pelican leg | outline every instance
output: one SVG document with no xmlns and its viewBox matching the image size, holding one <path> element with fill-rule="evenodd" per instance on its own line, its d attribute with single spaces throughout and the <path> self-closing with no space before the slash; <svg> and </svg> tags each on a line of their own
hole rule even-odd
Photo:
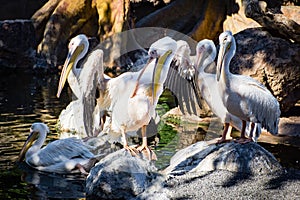
<svg viewBox="0 0 300 200">
<path fill-rule="evenodd" d="M 79 169 L 79 170 L 82 174 L 87 176 L 89 174 L 82 165 L 78 163 L 78 164 L 75 165 L 75 168 Z"/>
<path fill-rule="evenodd" d="M 128 145 L 125 133 L 125 127 L 122 127 L 121 131 L 123 142 L 123 148 L 131 153 L 132 156 L 137 156 L 138 154 L 138 152 L 136 148 L 128 146 Z"/>
<path fill-rule="evenodd" d="M 146 153 L 146 158 L 147 156 L 149 160 L 157 160 L 157 156 L 156 155 L 150 148 L 147 144 L 146 130 L 146 126 L 144 125 L 142 128 L 142 145 L 137 148 L 138 151 L 143 153 L 145 155 Z"/>
<path fill-rule="evenodd" d="M 224 126 L 224 128 L 221 139 L 217 141 L 217 145 L 218 144 L 226 142 L 226 136 L 228 132 L 230 124 L 229 123 L 225 123 Z"/>
<path fill-rule="evenodd" d="M 232 140 L 232 134 L 231 136 L 232 131 L 232 127 L 233 126 L 229 125 L 226 135 L 226 140 Z"/>
<path fill-rule="evenodd" d="M 245 135 L 246 123 L 246 121 L 242 120 L 242 127 L 240 140 L 239 138 L 236 142 L 241 143 L 239 144 L 244 144 L 252 141 L 252 140 L 251 138 L 247 138 Z M 252 122 L 251 124 L 251 133 L 253 132 L 254 124 L 252 126 Z"/>
<path fill-rule="evenodd" d="M 249 139 L 250 138 L 252 142 L 254 140 L 252 139 L 254 135 L 254 133 L 255 123 L 253 122 L 251 122 L 251 127 Z"/>
</svg>

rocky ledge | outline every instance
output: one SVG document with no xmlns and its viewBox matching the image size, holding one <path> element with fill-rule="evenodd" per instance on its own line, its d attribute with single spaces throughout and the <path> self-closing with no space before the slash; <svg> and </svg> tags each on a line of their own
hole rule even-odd
<svg viewBox="0 0 300 200">
<path fill-rule="evenodd" d="M 272 154 L 256 143 L 240 144 L 232 142 L 218 145 L 210 142 L 201 141 L 177 152 L 172 158 L 168 167 L 162 171 L 158 171 L 152 162 L 132 156 L 124 150 L 120 150 L 108 155 L 98 163 L 91 171 L 86 182 L 86 189 L 87 199 L 209 199 L 258 198 L 271 198 L 275 199 L 279 198 L 294 199 L 299 198 L 300 192 L 298 189 L 300 185 L 300 171 L 292 169 L 284 169 L 278 162 Z"/>
</svg>

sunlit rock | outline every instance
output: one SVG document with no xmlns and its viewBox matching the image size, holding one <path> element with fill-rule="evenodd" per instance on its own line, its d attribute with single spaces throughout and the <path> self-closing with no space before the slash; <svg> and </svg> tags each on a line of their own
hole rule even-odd
<svg viewBox="0 0 300 200">
<path fill-rule="evenodd" d="M 199 142 L 179 151 L 172 157 L 170 162 L 170 166 L 163 171 L 169 175 L 180 175 L 188 173 L 195 173 L 219 170 L 225 170 L 233 172 L 246 173 L 256 175 L 271 173 L 281 169 L 281 167 L 279 163 L 273 155 L 258 144 L 253 142 L 245 144 L 241 144 L 232 142 L 228 143 L 220 144 L 209 144 L 206 142 Z"/>
</svg>

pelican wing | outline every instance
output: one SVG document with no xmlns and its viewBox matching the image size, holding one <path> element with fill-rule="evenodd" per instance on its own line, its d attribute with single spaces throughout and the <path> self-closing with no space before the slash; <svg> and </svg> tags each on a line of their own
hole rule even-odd
<svg viewBox="0 0 300 200">
<path fill-rule="evenodd" d="M 83 66 L 79 76 L 79 84 L 82 96 L 81 100 L 84 107 L 83 112 L 83 117 L 85 129 L 87 136 L 93 136 L 93 129 L 92 131 L 93 125 L 93 114 L 95 107 L 96 92 L 99 80 L 104 77 L 103 76 L 103 51 L 99 49 L 95 49 L 87 56 L 82 65 Z"/>
<path fill-rule="evenodd" d="M 277 134 L 278 130 L 278 126 L 280 114 L 280 109 L 279 104 L 277 100 L 266 87 L 257 81 L 250 77 L 246 76 L 238 75 L 234 75 L 234 80 L 242 82 L 243 83 L 234 85 L 238 87 L 233 88 L 242 100 L 240 106 L 247 117 L 257 122 L 261 123 L 261 126 L 266 129 L 273 134 Z"/>
<path fill-rule="evenodd" d="M 84 144 L 81 140 L 74 138 L 65 138 L 67 139 L 62 139 L 54 141 L 50 143 L 39 151 L 26 160 L 27 163 L 34 167 L 46 167 L 56 165 L 60 163 L 63 163 L 73 159 L 89 159 L 94 157 L 94 156 L 84 145 Z"/>
<path fill-rule="evenodd" d="M 179 60 L 173 60 L 170 67 L 167 78 L 164 84 L 177 98 L 180 109 L 183 113 L 196 114 L 197 114 L 197 107 L 198 105 L 201 109 L 201 104 L 200 100 L 201 96 L 200 91 L 197 85 L 197 77 L 194 69 L 192 65 L 190 65 L 186 70 L 182 70 L 186 67 L 181 66 L 185 63 L 181 63 L 177 61 Z"/>
</svg>

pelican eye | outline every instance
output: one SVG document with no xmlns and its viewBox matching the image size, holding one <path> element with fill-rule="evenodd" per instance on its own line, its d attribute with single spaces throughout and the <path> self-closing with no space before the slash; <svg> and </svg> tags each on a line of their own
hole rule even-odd
<svg viewBox="0 0 300 200">
<path fill-rule="evenodd" d="M 202 45 L 200 48 L 201 51 L 205 51 L 206 47 L 205 49 L 205 45 Z"/>
<path fill-rule="evenodd" d="M 149 53 L 151 58 L 155 58 L 158 57 L 157 54 L 157 50 L 151 50 Z"/>
<path fill-rule="evenodd" d="M 70 42 L 68 46 L 68 48 L 71 48 L 74 44 L 74 42 Z"/>
</svg>

